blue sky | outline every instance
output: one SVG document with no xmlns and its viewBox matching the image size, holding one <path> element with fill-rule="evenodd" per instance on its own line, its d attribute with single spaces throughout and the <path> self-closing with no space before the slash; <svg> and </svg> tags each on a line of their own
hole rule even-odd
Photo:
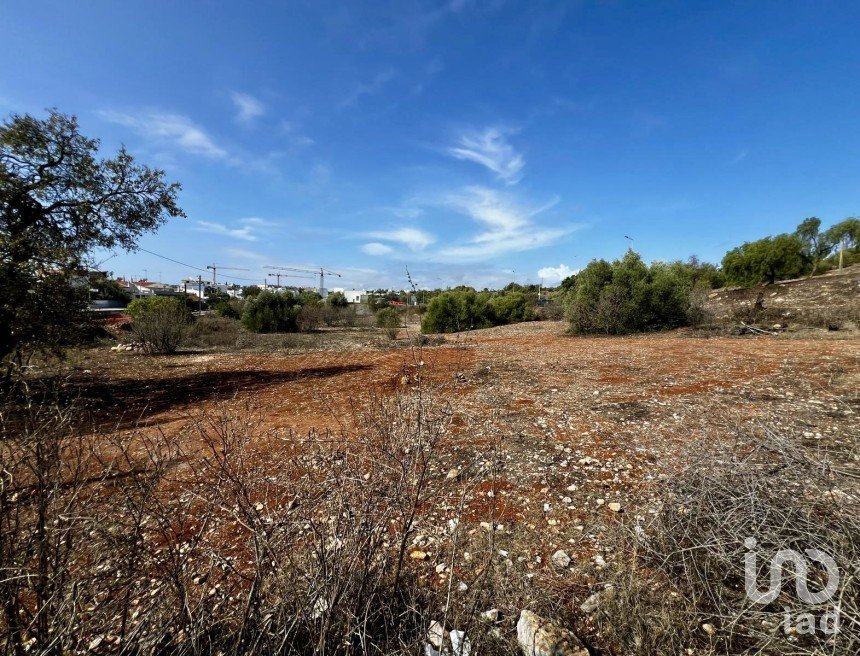
<svg viewBox="0 0 860 656">
<path fill-rule="evenodd" d="M 144 248 L 199 267 L 214 263 L 247 269 L 223 274 L 263 281 L 267 265 L 324 266 L 345 275 L 330 286 L 406 286 L 405 267 L 422 286 L 501 285 L 509 281 L 550 283 L 596 257 L 617 258 L 627 246 L 626 234 L 646 260 L 684 258 L 692 254 L 713 262 L 741 241 L 791 229 L 810 214 L 829 224 L 860 212 L 860 2 L 496 2 L 447 1 L 222 3 L 139 1 L 35 2 L 0 0 L 0 111 L 41 113 L 49 106 L 78 116 L 85 134 L 100 137 L 107 152 L 124 143 L 141 161 L 163 168 L 184 186 L 180 201 L 188 216 L 141 240 Z M 103 265 L 120 275 L 175 281 L 196 271 L 140 252 L 115 256 Z"/>
</svg>

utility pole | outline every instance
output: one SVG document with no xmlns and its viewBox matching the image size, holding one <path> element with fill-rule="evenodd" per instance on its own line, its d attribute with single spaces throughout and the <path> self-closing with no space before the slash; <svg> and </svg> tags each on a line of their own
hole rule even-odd
<svg viewBox="0 0 860 656">
<path fill-rule="evenodd" d="M 216 277 L 217 269 L 235 270 L 244 271 L 248 271 L 248 269 L 232 267 L 227 266 L 219 265 L 213 263 L 212 265 L 207 265 L 206 269 L 211 269 L 213 272 L 213 280 L 212 278 L 213 285 L 217 285 L 217 279 Z"/>
<path fill-rule="evenodd" d="M 838 268 L 841 270 L 843 267 L 843 261 L 845 245 L 845 240 L 844 235 L 840 240 L 839 247 L 840 245 L 839 252 L 839 264 Z"/>
<path fill-rule="evenodd" d="M 198 273 L 198 311 L 202 313 L 202 276 Z M 214 269 L 213 271 L 213 279 L 214 277 Z"/>
</svg>

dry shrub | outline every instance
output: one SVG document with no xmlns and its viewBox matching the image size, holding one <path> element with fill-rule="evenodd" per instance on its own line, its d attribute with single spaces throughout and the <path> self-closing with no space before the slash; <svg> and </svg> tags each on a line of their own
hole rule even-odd
<svg viewBox="0 0 860 656">
<path fill-rule="evenodd" d="M 299 435 L 263 429 L 263 411 L 234 401 L 200 417 L 172 436 L 147 428 L 98 436 L 51 400 L 28 405 L 10 404 L 2 412 L 4 440 L 0 441 L 0 654 L 102 652 L 180 654 L 413 654 L 422 649 L 431 619 L 468 631 L 475 650 L 502 654 L 509 647 L 475 616 L 512 587 L 497 566 L 492 534 L 472 535 L 459 527 L 463 493 L 449 477 L 441 455 L 451 410 L 431 397 L 420 381 L 409 393 L 374 399 L 341 432 Z M 453 567 L 466 547 L 476 553 L 474 571 L 457 576 L 468 581 L 467 591 L 455 587 L 453 571 L 444 585 L 432 580 L 433 568 L 411 553 L 420 547 Z M 444 539 L 425 547 L 416 532 L 428 507 L 440 499 L 449 499 L 450 531 Z"/>
<path fill-rule="evenodd" d="M 236 320 L 224 317 L 212 316 L 201 316 L 196 319 L 189 329 L 184 341 L 185 346 L 197 348 L 228 348 L 236 346 L 242 331 L 241 324 Z"/>
<path fill-rule="evenodd" d="M 300 331 L 305 332 L 309 332 L 317 330 L 325 323 L 326 315 L 329 309 L 324 305 L 320 304 L 318 305 L 303 305 L 299 311 L 297 319 L 297 326 Z"/>
<path fill-rule="evenodd" d="M 857 438 L 840 453 L 813 452 L 793 438 L 784 438 L 763 429 L 759 434 L 746 436 L 733 445 L 701 445 L 689 455 L 685 466 L 660 489 L 658 512 L 647 520 L 639 516 L 635 525 L 620 533 L 618 551 L 628 556 L 613 576 L 616 592 L 601 609 L 598 622 L 610 640 L 632 654 L 679 653 L 695 648 L 695 653 L 854 654 L 860 650 L 860 594 L 856 565 L 860 556 L 860 498 L 858 494 Z M 771 559 L 779 549 L 792 549 L 801 554 L 818 548 L 835 559 L 840 575 L 839 586 L 830 602 L 809 606 L 795 594 L 796 573 L 791 565 L 784 568 L 785 584 L 772 604 L 756 604 L 746 595 L 745 556 L 751 552 L 749 538 L 755 539 L 757 588 L 767 588 Z M 793 630 L 802 613 L 812 613 L 816 622 L 836 605 L 842 621 L 838 634 L 800 634 Z M 808 588 L 817 593 L 828 580 L 824 569 L 811 564 Z M 791 618 L 786 632 L 785 613 Z"/>
<path fill-rule="evenodd" d="M 559 321 L 564 319 L 564 308 L 563 304 L 555 302 L 549 302 L 544 305 L 538 306 L 535 310 L 535 316 L 537 320 Z"/>
<path fill-rule="evenodd" d="M 690 292 L 689 299 L 689 305 L 687 309 L 687 319 L 690 326 L 697 327 L 712 323 L 714 319 L 714 313 L 708 307 L 708 300 L 711 289 L 708 285 L 702 284 L 695 284 Z"/>
</svg>

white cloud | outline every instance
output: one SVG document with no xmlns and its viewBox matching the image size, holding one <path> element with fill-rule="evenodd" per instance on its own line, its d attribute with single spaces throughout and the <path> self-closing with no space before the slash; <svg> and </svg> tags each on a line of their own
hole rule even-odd
<svg viewBox="0 0 860 656">
<path fill-rule="evenodd" d="M 230 94 L 237 111 L 236 120 L 245 123 L 250 122 L 266 113 L 266 107 L 260 100 L 249 94 L 234 91 Z"/>
<path fill-rule="evenodd" d="M 403 227 L 385 231 L 375 231 L 367 233 L 366 236 L 371 238 L 399 243 L 414 251 L 421 251 L 436 241 L 434 236 L 420 229 L 407 227 Z"/>
<path fill-rule="evenodd" d="M 503 132 L 499 128 L 489 127 L 482 132 L 473 132 L 462 135 L 455 146 L 448 148 L 446 152 L 457 159 L 475 162 L 485 167 L 496 174 L 497 178 L 509 185 L 517 184 L 523 178 L 524 159 L 507 141 Z"/>
<path fill-rule="evenodd" d="M 534 217 L 558 204 L 557 198 L 542 206 L 532 209 L 523 207 L 510 197 L 494 190 L 482 187 L 467 187 L 461 193 L 449 196 L 444 200 L 444 204 L 484 225 L 487 229 L 479 233 L 463 244 L 450 246 L 439 251 L 441 257 L 450 260 L 481 260 L 508 253 L 530 250 L 549 245 L 573 231 L 575 227 L 550 228 L 538 226 L 534 221 Z"/>
<path fill-rule="evenodd" d="M 190 119 L 182 115 L 171 113 L 149 112 L 137 116 L 120 112 L 108 111 L 103 111 L 99 114 L 107 121 L 129 127 L 145 137 L 159 143 L 171 143 L 190 153 L 205 156 L 214 159 L 222 159 L 227 157 L 227 151 L 216 144 L 210 136 Z"/>
<path fill-rule="evenodd" d="M 278 224 L 258 217 L 241 218 L 238 222 L 238 227 L 232 227 L 222 223 L 207 221 L 196 221 L 196 229 L 205 232 L 227 236 L 237 239 L 248 241 L 258 241 L 259 237 L 257 233 L 267 228 Z"/>
<path fill-rule="evenodd" d="M 549 282 L 559 282 L 570 276 L 579 272 L 579 269 L 574 269 L 564 264 L 561 264 L 557 267 L 546 267 L 539 269 L 537 273 L 538 277 Z"/>
<path fill-rule="evenodd" d="M 361 249 L 364 253 L 375 256 L 384 255 L 391 253 L 393 249 L 388 245 L 377 242 L 371 242 L 363 245 Z"/>
</svg>

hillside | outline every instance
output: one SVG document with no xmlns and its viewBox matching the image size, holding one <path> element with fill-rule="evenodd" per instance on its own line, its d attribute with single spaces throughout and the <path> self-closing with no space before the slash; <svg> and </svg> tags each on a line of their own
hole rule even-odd
<svg viewBox="0 0 860 656">
<path fill-rule="evenodd" d="M 717 322 L 743 321 L 764 324 L 778 324 L 783 328 L 821 327 L 832 329 L 850 328 L 860 320 L 860 263 L 839 270 L 835 270 L 812 278 L 795 279 L 749 288 L 721 288 L 710 293 L 706 305 Z"/>
</svg>

